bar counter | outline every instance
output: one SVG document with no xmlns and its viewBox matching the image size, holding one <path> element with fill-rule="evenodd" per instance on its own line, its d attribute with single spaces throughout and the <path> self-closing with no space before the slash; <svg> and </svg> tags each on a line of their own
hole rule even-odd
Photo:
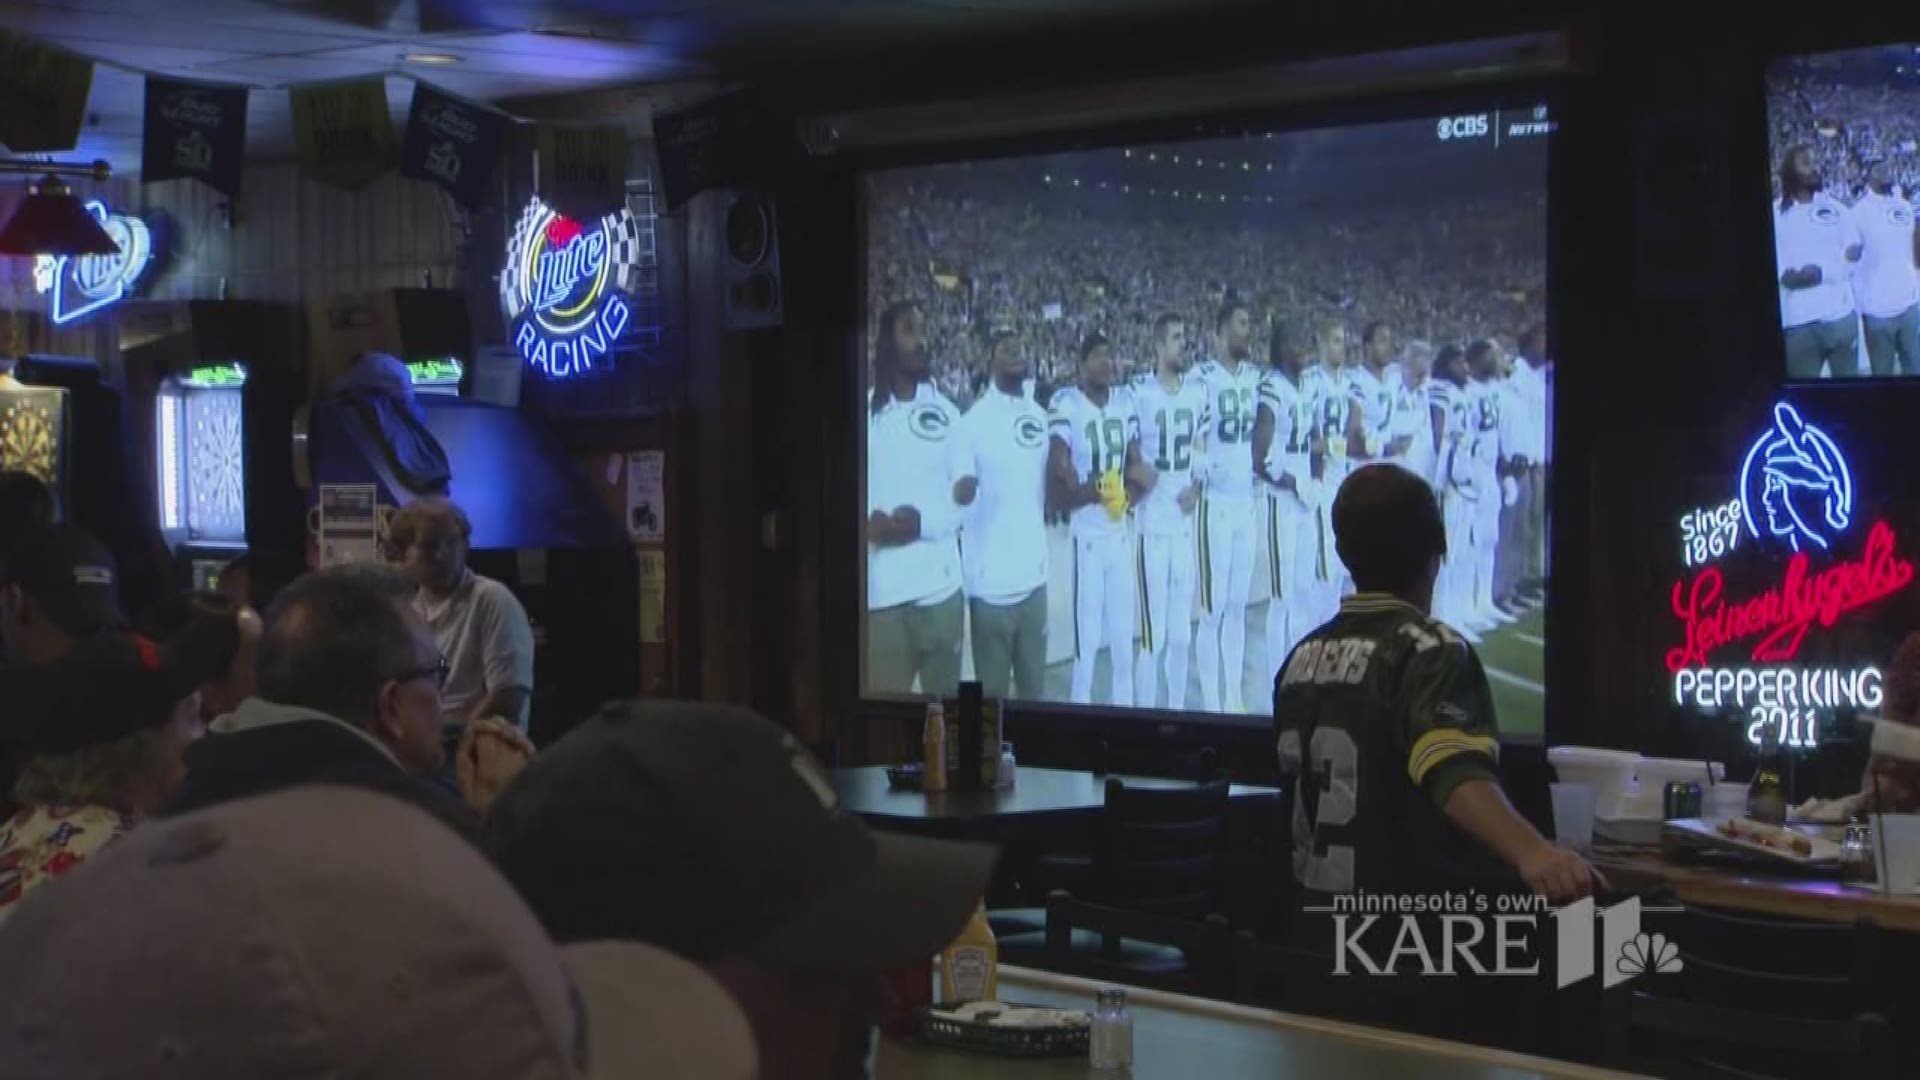
<svg viewBox="0 0 1920 1080">
<path fill-rule="evenodd" d="M 1595 863 L 1617 892 L 1648 892 L 1666 885 L 1685 903 L 1768 916 L 1848 923 L 1867 918 L 1889 931 L 1920 932 L 1920 895 L 1883 895 L 1868 886 L 1844 884 L 1832 877 L 1811 877 L 1679 862 L 1657 851 L 1599 851 Z"/>
<path fill-rule="evenodd" d="M 1134 1025 L 1134 1080 L 1193 1078 L 1313 1078 L 1317 1080 L 1375 1080 L 1388 1077 L 1418 1077 L 1424 1080 L 1521 1080 L 1546 1077 L 1601 1080 L 1631 1075 L 1582 1065 L 1366 1026 L 1142 989 L 1128 989 L 1128 1002 Z M 940 1048 L 918 1042 L 888 1039 L 882 1044 L 875 1073 L 878 1080 L 959 1080 L 1127 1076 L 1092 1070 L 1084 1058 L 1015 1059 Z M 1090 1010 L 1102 984 L 1048 972 L 1003 965 L 999 973 L 999 997 L 1005 1001 Z"/>
</svg>

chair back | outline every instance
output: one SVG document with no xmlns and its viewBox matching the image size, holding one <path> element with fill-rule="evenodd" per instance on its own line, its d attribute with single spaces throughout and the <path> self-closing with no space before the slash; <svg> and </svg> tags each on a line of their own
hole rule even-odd
<svg viewBox="0 0 1920 1080">
<path fill-rule="evenodd" d="M 1232 934 L 1224 918 L 1212 914 L 1198 921 L 1166 917 L 1076 900 L 1064 892 L 1055 891 L 1047 902 L 1046 968 L 1069 975 L 1215 998 L 1225 997 L 1230 987 Z M 1150 945 L 1178 951 L 1184 961 L 1173 963 L 1130 963 L 1124 955 L 1127 945 Z M 1098 949 L 1075 949 L 1075 933 L 1098 935 Z"/>
<path fill-rule="evenodd" d="M 1657 1069 L 1667 1075 L 1783 1077 L 1805 1075 L 1891 1076 L 1886 1059 L 1888 1022 L 1878 1010 L 1888 999 L 1879 959 L 1886 938 L 1872 922 L 1828 923 L 1770 918 L 1689 905 L 1677 913 L 1648 913 L 1642 917 L 1646 932 L 1661 932 L 1678 949 L 1681 971 L 1637 979 L 1607 993 L 1606 1054 L 1611 1065 Z"/>
<path fill-rule="evenodd" d="M 1101 775 L 1113 774 L 1162 777 L 1202 782 L 1220 778 L 1222 774 L 1215 748 L 1208 746 L 1175 749 L 1163 745 L 1117 743 L 1103 738 L 1099 745 L 1096 772 Z"/>
<path fill-rule="evenodd" d="M 1166 789 L 1131 787 L 1112 777 L 1106 783 L 1100 843 L 1095 854 L 1095 872 L 1099 899 L 1104 903 L 1157 915 L 1198 919 L 1222 910 L 1222 885 L 1226 853 L 1229 783 L 1221 779 L 1187 788 Z"/>
</svg>

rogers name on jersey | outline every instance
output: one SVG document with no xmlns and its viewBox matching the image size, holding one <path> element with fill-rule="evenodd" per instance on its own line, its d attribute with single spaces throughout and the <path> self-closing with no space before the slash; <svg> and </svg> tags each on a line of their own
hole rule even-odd
<svg viewBox="0 0 1920 1080">
<path fill-rule="evenodd" d="M 1359 684 L 1363 679 L 1378 642 L 1374 638 L 1352 637 L 1310 640 L 1299 647 L 1288 662 L 1282 685 L 1305 683 L 1320 685 L 1329 684 Z"/>
</svg>

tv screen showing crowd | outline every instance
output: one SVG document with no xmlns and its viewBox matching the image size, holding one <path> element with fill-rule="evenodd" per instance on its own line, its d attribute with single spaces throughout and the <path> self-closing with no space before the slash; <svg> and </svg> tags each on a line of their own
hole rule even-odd
<svg viewBox="0 0 1920 1080">
<path fill-rule="evenodd" d="M 1343 478 L 1368 461 L 1396 462 L 1427 480 L 1445 508 L 1447 549 L 1435 612 L 1482 649 L 1510 729 L 1541 730 L 1552 369 L 1546 336 L 1547 112 L 1531 109 L 872 172 L 866 178 L 864 691 L 870 695 L 950 696 L 961 679 L 978 679 L 992 699 L 1267 716 L 1274 677 L 1293 645 L 1332 614 L 1353 583 L 1335 551 L 1327 513 Z"/>
</svg>

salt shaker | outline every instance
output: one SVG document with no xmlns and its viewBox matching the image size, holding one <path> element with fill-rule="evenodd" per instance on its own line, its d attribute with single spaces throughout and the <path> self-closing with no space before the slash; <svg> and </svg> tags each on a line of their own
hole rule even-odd
<svg viewBox="0 0 1920 1080">
<path fill-rule="evenodd" d="M 996 787 L 1004 789 L 1012 789 L 1015 785 L 1017 763 L 1012 742 L 1002 741 Z"/>
<path fill-rule="evenodd" d="M 1096 1008 L 1090 1028 L 1090 1065 L 1097 1070 L 1129 1070 L 1133 1062 L 1133 1022 L 1127 1007 L 1125 989 L 1104 987 L 1098 992 Z"/>
</svg>

